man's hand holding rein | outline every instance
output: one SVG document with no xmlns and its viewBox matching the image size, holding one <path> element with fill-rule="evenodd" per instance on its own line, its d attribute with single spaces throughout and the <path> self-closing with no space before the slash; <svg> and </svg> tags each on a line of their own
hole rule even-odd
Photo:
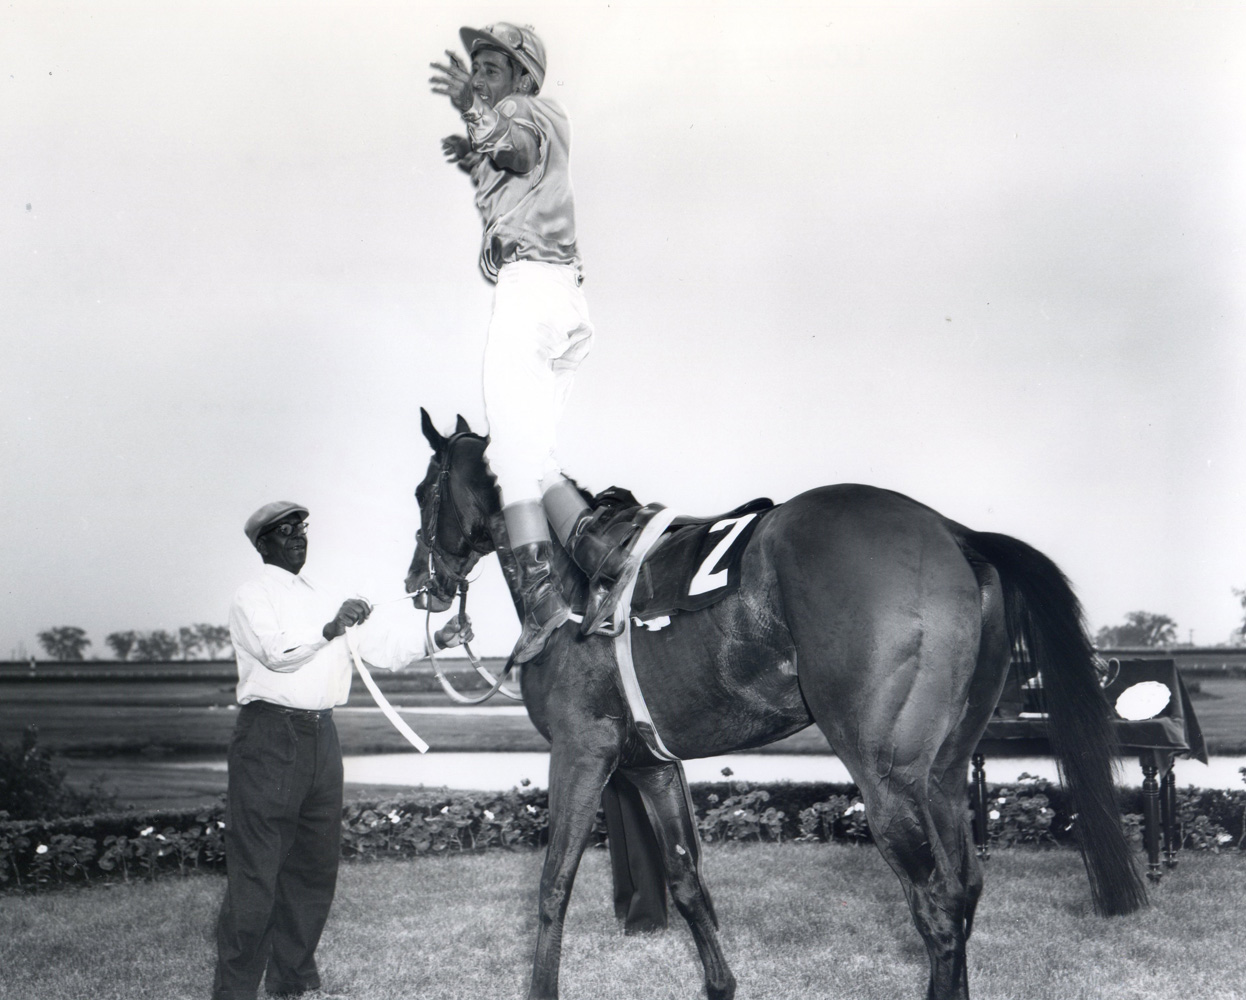
<svg viewBox="0 0 1246 1000">
<path fill-rule="evenodd" d="M 343 602 L 335 617 L 323 627 L 322 633 L 325 639 L 330 641 L 344 634 L 347 628 L 361 623 L 368 618 L 372 610 L 371 606 L 364 600 L 357 598 L 350 598 Z"/>
</svg>

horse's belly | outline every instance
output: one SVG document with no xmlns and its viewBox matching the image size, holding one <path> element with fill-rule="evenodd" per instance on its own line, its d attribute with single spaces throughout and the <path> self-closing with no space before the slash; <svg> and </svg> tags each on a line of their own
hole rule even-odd
<svg viewBox="0 0 1246 1000">
<path fill-rule="evenodd" d="M 685 758 L 707 756 L 763 745 L 788 736 L 812 723 L 800 692 L 794 651 L 782 630 L 762 625 L 738 598 L 729 598 L 721 604 L 702 611 L 673 616 L 671 623 L 658 631 L 634 630 L 632 648 L 637 676 L 649 713 L 664 743 L 676 755 Z"/>
</svg>

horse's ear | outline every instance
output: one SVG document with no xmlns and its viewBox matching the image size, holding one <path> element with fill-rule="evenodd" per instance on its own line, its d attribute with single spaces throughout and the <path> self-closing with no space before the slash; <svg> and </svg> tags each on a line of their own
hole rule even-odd
<svg viewBox="0 0 1246 1000">
<path fill-rule="evenodd" d="M 425 409 L 421 406 L 421 427 L 424 435 L 435 452 L 440 452 L 446 443 L 446 439 L 439 433 L 433 424 L 429 415 Z"/>
<path fill-rule="evenodd" d="M 471 431 L 470 426 L 461 414 L 456 414 L 456 424 L 455 433 L 470 433 Z"/>
</svg>

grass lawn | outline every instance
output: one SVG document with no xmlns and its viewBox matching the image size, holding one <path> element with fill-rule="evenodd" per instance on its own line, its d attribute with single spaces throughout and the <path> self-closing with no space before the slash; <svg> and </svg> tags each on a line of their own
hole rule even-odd
<svg viewBox="0 0 1246 1000">
<path fill-rule="evenodd" d="M 1087 882 L 1075 851 L 999 851 L 988 864 L 988 883 L 970 950 L 970 984 L 974 1000 L 1238 1000 L 1246 996 L 1246 952 L 1239 939 L 1246 922 L 1246 861 L 1235 855 L 1190 856 L 1152 892 L 1153 907 L 1132 917 L 1104 921 L 1089 910 Z M 722 921 L 724 947 L 739 981 L 740 1000 L 917 1000 L 925 993 L 926 959 L 895 878 L 873 848 L 786 844 L 708 846 L 704 865 Z M 343 866 L 336 904 L 318 954 L 327 986 L 346 990 L 358 1000 L 519 998 L 525 995 L 535 934 L 535 895 L 542 855 L 534 852 L 486 854 Z M 4 898 L 0 910 L 0 1000 L 167 1000 L 208 996 L 214 957 L 212 929 L 224 882 L 217 875 Z M 690 935 L 680 919 L 665 933 L 625 939 L 611 914 L 608 859 L 600 850 L 586 856 L 571 904 L 563 960 L 562 995 L 569 1000 L 686 1000 L 702 993 L 699 969 Z"/>
<path fill-rule="evenodd" d="M 1191 694 L 1192 706 L 1208 744 L 1210 753 L 1225 755 L 1246 753 L 1246 679 L 1236 678 L 1199 678 L 1199 692 Z"/>
</svg>

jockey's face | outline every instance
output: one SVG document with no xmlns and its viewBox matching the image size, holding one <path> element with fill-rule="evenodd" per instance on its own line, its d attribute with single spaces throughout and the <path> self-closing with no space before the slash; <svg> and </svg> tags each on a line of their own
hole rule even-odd
<svg viewBox="0 0 1246 1000">
<path fill-rule="evenodd" d="M 486 104 L 493 106 L 505 97 L 518 89 L 519 80 L 526 74 L 517 71 L 510 58 L 504 53 L 495 49 L 484 48 L 477 51 L 472 57 L 471 85 L 474 92 L 479 95 Z"/>
<path fill-rule="evenodd" d="M 293 512 L 272 525 L 256 538 L 256 547 L 265 563 L 273 564 L 293 574 L 298 574 L 305 562 L 307 553 L 306 526 L 302 512 Z"/>
</svg>

